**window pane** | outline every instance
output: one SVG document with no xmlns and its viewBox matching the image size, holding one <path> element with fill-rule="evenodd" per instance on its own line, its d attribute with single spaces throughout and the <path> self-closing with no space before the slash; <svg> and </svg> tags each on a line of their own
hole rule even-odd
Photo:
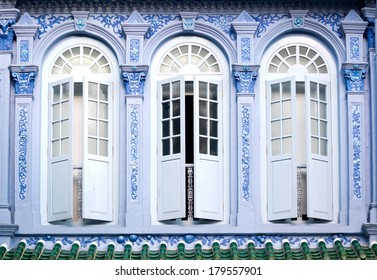
<svg viewBox="0 0 377 280">
<path fill-rule="evenodd" d="M 202 154 L 208 154 L 208 147 L 207 138 L 201 137 L 199 139 L 199 152 Z"/>
<path fill-rule="evenodd" d="M 99 118 L 107 120 L 108 118 L 108 104 L 106 103 L 99 103 Z"/>
<path fill-rule="evenodd" d="M 70 109 L 69 102 L 68 100 L 67 102 L 63 102 L 62 105 L 62 118 L 69 118 Z"/>
<path fill-rule="evenodd" d="M 276 103 L 271 104 L 271 118 L 274 119 L 279 119 L 281 116 L 280 106 L 280 102 Z"/>
<path fill-rule="evenodd" d="M 282 98 L 285 99 L 291 99 L 291 82 L 283 82 L 282 85 Z"/>
<path fill-rule="evenodd" d="M 173 82 L 172 85 L 172 90 L 173 98 L 181 97 L 180 96 L 180 83 L 178 80 L 177 82 Z"/>
<path fill-rule="evenodd" d="M 52 106 L 53 110 L 53 121 L 61 119 L 60 118 L 60 103 L 57 104 Z"/>
<path fill-rule="evenodd" d="M 277 140 L 273 140 L 271 141 L 272 149 L 272 154 L 273 156 L 280 155 L 281 153 L 281 146 L 280 142 L 281 140 L 279 139 L 275 139 Z"/>
<path fill-rule="evenodd" d="M 327 115 L 326 108 L 327 107 L 325 103 L 319 103 L 320 118 L 325 119 L 327 119 Z"/>
<path fill-rule="evenodd" d="M 91 99 L 98 99 L 97 92 L 97 83 L 89 82 L 88 85 L 88 97 Z"/>
<path fill-rule="evenodd" d="M 273 138 L 280 137 L 281 135 L 281 124 L 279 120 L 277 121 L 275 121 L 271 122 L 271 135 Z"/>
<path fill-rule="evenodd" d="M 94 138 L 88 138 L 88 153 L 93 155 L 97 155 L 97 140 Z"/>
<path fill-rule="evenodd" d="M 61 129 L 61 137 L 68 137 L 70 133 L 69 132 L 69 122 L 67 119 L 66 121 L 62 121 L 61 126 L 62 126 Z"/>
<path fill-rule="evenodd" d="M 216 119 L 218 118 L 217 107 L 217 103 L 213 102 L 210 102 L 210 118 Z"/>
<path fill-rule="evenodd" d="M 162 103 L 162 118 L 165 119 L 170 117 L 170 102 L 164 102 L 166 103 Z"/>
<path fill-rule="evenodd" d="M 180 137 L 175 137 L 171 140 L 173 140 L 173 154 L 181 153 L 180 152 Z"/>
<path fill-rule="evenodd" d="M 64 138 L 66 139 L 62 139 L 61 142 L 61 155 L 67 155 L 68 153 L 68 146 L 69 142 L 68 138 Z"/>
<path fill-rule="evenodd" d="M 99 142 L 99 155 L 102 156 L 108 156 L 108 142 L 109 141 L 100 139 Z"/>
<path fill-rule="evenodd" d="M 162 154 L 164 155 L 162 156 L 170 155 L 170 139 L 166 139 L 162 140 L 163 147 L 162 147 L 163 149 Z"/>
<path fill-rule="evenodd" d="M 55 122 L 57 123 L 53 123 L 52 128 L 52 138 L 55 139 L 60 138 L 60 122 Z"/>
<path fill-rule="evenodd" d="M 218 140 L 216 139 L 210 139 L 210 155 L 217 156 L 218 154 Z"/>
<path fill-rule="evenodd" d="M 173 117 L 180 116 L 180 100 L 176 100 L 172 102 L 173 110 Z"/>
<path fill-rule="evenodd" d="M 202 135 L 207 136 L 208 134 L 208 121 L 205 119 L 199 119 L 199 134 Z"/>
<path fill-rule="evenodd" d="M 320 121 L 320 136 L 326 138 L 327 138 L 327 122 L 323 121 Z"/>
<path fill-rule="evenodd" d="M 310 82 L 310 97 L 313 99 L 318 99 L 317 84 L 313 82 Z"/>
<path fill-rule="evenodd" d="M 170 134 L 170 120 L 165 120 L 167 121 L 163 121 L 162 124 L 162 136 L 164 137 L 168 137 Z"/>
<path fill-rule="evenodd" d="M 212 100 L 217 101 L 217 85 L 215 84 L 210 84 L 209 87 L 209 98 Z"/>
<path fill-rule="evenodd" d="M 189 94 L 193 94 L 193 83 L 192 81 L 189 81 L 185 82 L 185 91 L 186 95 Z"/>
<path fill-rule="evenodd" d="M 328 154 L 327 147 L 327 143 L 328 141 L 324 139 L 321 139 L 320 142 L 320 149 L 321 153 L 320 154 L 324 156 L 327 156 Z"/>
<path fill-rule="evenodd" d="M 102 101 L 108 101 L 108 85 L 100 84 L 99 99 Z"/>
<path fill-rule="evenodd" d="M 318 133 L 318 120 L 314 119 L 311 119 L 311 134 L 315 136 L 316 136 L 320 135 Z"/>
<path fill-rule="evenodd" d="M 290 154 L 292 151 L 292 138 L 290 137 L 286 137 L 288 138 L 283 138 L 283 154 Z"/>
<path fill-rule="evenodd" d="M 88 120 L 88 135 L 93 136 L 97 136 L 97 121 L 95 120 Z"/>
<path fill-rule="evenodd" d="M 60 156 L 60 140 L 56 140 L 58 141 L 53 141 L 52 144 L 52 156 L 55 157 Z"/>
<path fill-rule="evenodd" d="M 282 121 L 282 133 L 283 131 L 282 135 L 284 136 L 288 136 L 292 134 L 292 123 L 291 119 L 286 119 Z"/>
<path fill-rule="evenodd" d="M 169 100 L 170 98 L 170 84 L 163 84 L 162 87 L 162 99 L 165 100 Z"/>
<path fill-rule="evenodd" d="M 218 122 L 216 121 L 210 121 L 210 136 L 213 137 L 218 137 Z"/>
<path fill-rule="evenodd" d="M 282 114 L 283 112 L 282 116 L 285 117 L 291 117 L 292 115 L 291 101 L 285 101 L 283 102 L 282 103 Z"/>
<path fill-rule="evenodd" d="M 280 100 L 280 88 L 279 84 L 274 84 L 272 85 L 271 86 L 271 101 L 275 101 Z"/>
<path fill-rule="evenodd" d="M 100 121 L 99 124 L 99 136 L 104 138 L 108 138 L 108 122 Z"/>
<path fill-rule="evenodd" d="M 53 102 L 55 103 L 60 101 L 60 85 L 56 85 L 58 86 L 54 86 L 53 89 Z"/>
<path fill-rule="evenodd" d="M 311 145 L 312 153 L 317 154 L 319 154 L 319 143 L 318 138 L 312 137 L 311 140 Z"/>
<path fill-rule="evenodd" d="M 311 117 L 316 117 L 317 119 L 318 115 L 318 102 L 314 101 L 312 101 L 310 102 L 311 110 Z"/>
<path fill-rule="evenodd" d="M 207 99 L 207 83 L 201 82 L 199 82 L 199 97 L 205 99 Z"/>
<path fill-rule="evenodd" d="M 88 101 L 88 116 L 92 118 L 97 118 L 97 102 L 93 101 Z"/>
<path fill-rule="evenodd" d="M 326 101 L 326 85 L 320 84 L 319 87 L 319 99 L 322 101 Z"/>
<path fill-rule="evenodd" d="M 63 95 L 62 96 L 62 100 L 66 100 L 69 99 L 69 83 L 65 83 L 63 84 L 62 85 L 62 91 Z"/>
<path fill-rule="evenodd" d="M 179 119 L 174 119 L 172 120 L 173 128 L 173 135 L 179 135 L 180 133 L 180 119 L 178 118 Z"/>
<path fill-rule="evenodd" d="M 207 101 L 201 101 L 200 99 L 199 104 L 199 115 L 202 117 L 208 117 Z"/>
</svg>

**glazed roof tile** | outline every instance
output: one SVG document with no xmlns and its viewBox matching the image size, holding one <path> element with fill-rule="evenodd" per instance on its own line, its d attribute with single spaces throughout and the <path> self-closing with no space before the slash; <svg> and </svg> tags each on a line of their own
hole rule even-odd
<svg viewBox="0 0 377 280">
<path fill-rule="evenodd" d="M 158 249 L 150 249 L 149 245 L 145 244 L 139 249 L 133 248 L 131 244 L 126 244 L 122 250 L 116 250 L 115 245 L 111 243 L 107 245 L 107 248 L 99 250 L 96 244 L 92 244 L 87 248 L 81 248 L 79 242 L 73 243 L 70 248 L 63 248 L 62 244 L 57 242 L 52 248 L 46 248 L 43 241 L 39 242 L 34 247 L 27 247 L 25 241 L 20 241 L 16 246 L 8 251 L 5 245 L 0 246 L 0 260 L 128 260 L 218 260 L 321 260 L 377 260 L 377 243 L 370 246 L 360 244 L 358 240 L 354 240 L 345 247 L 340 240 L 336 240 L 330 247 L 324 241 L 319 241 L 316 247 L 309 247 L 306 242 L 301 242 L 300 247 L 294 248 L 290 246 L 289 242 L 283 242 L 281 248 L 275 248 L 272 243 L 268 241 L 261 247 L 256 247 L 253 242 L 248 243 L 246 247 L 239 247 L 236 242 L 232 242 L 228 248 L 222 248 L 218 242 L 214 242 L 211 248 L 204 248 L 200 243 L 196 244 L 194 248 L 186 248 L 184 243 L 179 243 L 176 249 L 168 249 L 165 243 L 161 243 Z"/>
</svg>

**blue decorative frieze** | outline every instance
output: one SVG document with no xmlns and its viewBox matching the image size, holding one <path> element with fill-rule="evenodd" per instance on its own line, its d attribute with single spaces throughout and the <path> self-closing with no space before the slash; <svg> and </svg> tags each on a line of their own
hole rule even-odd
<svg viewBox="0 0 377 280">
<path fill-rule="evenodd" d="M 27 94 L 31 95 L 33 94 L 34 82 L 36 74 L 36 71 L 26 72 L 13 72 L 12 70 L 12 76 L 14 81 L 15 87 L 15 94 Z"/>
<path fill-rule="evenodd" d="M 60 15 L 60 16 L 48 14 L 42 14 L 44 15 L 35 16 L 31 16 L 36 19 L 39 27 L 37 34 L 37 38 L 40 39 L 44 35 L 51 29 L 56 26 L 61 24 L 67 21 L 73 20 L 73 16 L 69 15 L 70 16 L 66 16 Z"/>
<path fill-rule="evenodd" d="M 344 36 L 342 31 L 341 30 L 341 20 L 345 18 L 347 16 L 345 15 L 341 15 L 337 13 L 308 13 L 307 16 L 318 21 L 326 26 L 329 26 L 333 32 L 337 34 L 339 38 L 343 38 Z"/>
<path fill-rule="evenodd" d="M 14 36 L 14 30 L 12 29 L 12 25 L 16 23 L 15 19 L 4 19 L 0 20 L 0 51 L 5 51 L 12 50 L 12 44 Z"/>
<path fill-rule="evenodd" d="M 126 89 L 126 94 L 129 95 L 143 95 L 144 91 L 144 87 L 146 75 L 147 75 L 148 67 L 146 66 L 138 66 L 140 67 L 132 66 L 134 67 L 126 66 L 122 66 L 122 77 L 124 81 Z"/>
<path fill-rule="evenodd" d="M 27 145 L 28 141 L 27 140 L 28 134 L 27 127 L 27 107 L 23 106 L 19 112 L 19 120 L 18 125 L 19 123 L 18 134 L 18 171 L 19 193 L 19 198 L 23 201 L 26 197 L 25 195 L 27 187 Z"/>
<path fill-rule="evenodd" d="M 140 58 L 140 40 L 138 39 L 131 39 L 130 42 L 130 61 L 133 62 L 139 62 Z"/>
<path fill-rule="evenodd" d="M 356 198 L 362 198 L 361 189 L 361 118 L 360 105 L 352 105 L 352 136 L 353 158 L 353 189 L 354 189 L 353 193 Z"/>
<path fill-rule="evenodd" d="M 251 39 L 249 38 L 241 38 L 241 62 L 245 63 L 250 62 L 251 62 Z"/>
<path fill-rule="evenodd" d="M 344 70 L 344 75 L 346 82 L 346 88 L 347 92 L 360 92 L 364 91 L 364 80 L 366 76 L 366 68 L 367 67 L 356 64 L 355 65 L 347 67 Z"/>
<path fill-rule="evenodd" d="M 123 28 L 122 27 L 122 23 L 126 23 L 127 17 L 120 15 L 115 15 L 101 14 L 99 15 L 91 15 L 89 18 L 93 20 L 97 21 L 104 27 L 113 31 L 113 33 L 118 35 L 119 38 L 124 38 Z"/>
<path fill-rule="evenodd" d="M 146 34 L 146 38 L 149 39 L 157 32 L 171 22 L 178 20 L 181 17 L 178 15 L 163 15 L 151 14 L 149 15 L 143 16 L 144 20 L 148 23 L 150 23 L 150 26 Z"/>
<path fill-rule="evenodd" d="M 347 246 L 351 245 L 352 241 L 356 240 L 363 244 L 367 244 L 366 240 L 362 240 L 359 236 L 346 236 L 341 234 L 337 235 L 321 236 L 304 236 L 268 235 L 195 235 L 191 234 L 181 235 L 141 235 L 132 234 L 128 235 L 100 236 L 83 236 L 75 237 L 69 236 L 65 237 L 46 235 L 48 236 L 36 236 L 25 238 L 24 239 L 27 246 L 35 246 L 41 241 L 45 242 L 45 248 L 52 249 L 55 243 L 59 242 L 68 250 L 75 242 L 79 242 L 81 248 L 88 248 L 92 244 L 96 244 L 99 250 L 106 250 L 109 243 L 114 244 L 117 250 L 123 249 L 126 244 L 132 244 L 133 250 L 141 250 L 144 244 L 148 244 L 150 250 L 156 250 L 160 249 L 161 244 L 166 244 L 169 249 L 177 250 L 179 243 L 185 244 L 185 248 L 193 249 L 197 243 L 201 243 L 204 249 L 212 248 L 213 244 L 217 241 L 222 248 L 229 248 L 232 242 L 236 242 L 239 248 L 246 248 L 250 242 L 254 243 L 256 248 L 263 248 L 266 242 L 271 242 L 274 247 L 281 248 L 284 242 L 289 242 L 290 246 L 295 247 L 300 247 L 301 242 L 305 241 L 311 247 L 316 247 L 321 240 L 332 247 L 336 240 L 340 240 L 343 246 Z"/>
<path fill-rule="evenodd" d="M 130 116 L 131 124 L 130 128 L 131 140 L 130 162 L 131 174 L 131 184 L 130 191 L 131 199 L 135 201 L 138 197 L 138 167 L 139 163 L 138 150 L 138 143 L 139 139 L 138 130 L 138 123 L 139 125 L 138 114 L 139 114 L 138 109 L 134 107 L 134 108 L 131 109 Z"/>
<path fill-rule="evenodd" d="M 232 27 L 231 24 L 237 17 L 229 15 L 221 15 L 211 16 L 205 15 L 201 15 L 196 19 L 201 20 L 202 20 L 211 24 L 212 24 L 219 29 L 228 35 L 232 40 L 236 40 L 236 34 L 232 31 Z"/>
<path fill-rule="evenodd" d="M 350 40 L 350 59 L 353 60 L 359 60 L 360 58 L 360 38 L 358 37 L 351 37 Z"/>
<path fill-rule="evenodd" d="M 290 18 L 288 14 L 261 14 L 254 17 L 255 16 L 252 16 L 255 21 L 260 23 L 257 29 L 255 34 L 258 38 L 266 31 L 269 26 L 281 20 Z"/>
<path fill-rule="evenodd" d="M 241 124 L 241 128 L 242 146 L 241 150 L 242 156 L 241 155 L 242 177 L 242 197 L 245 202 L 249 202 L 250 198 L 250 141 L 250 106 L 242 106 L 241 113 L 242 113 Z"/>
<path fill-rule="evenodd" d="M 238 70 L 237 67 L 232 70 L 234 70 L 233 74 L 236 82 L 236 87 L 238 95 L 239 94 L 249 94 L 254 93 L 254 89 L 255 83 L 258 73 L 256 68 L 255 67 L 251 68 L 248 67 L 250 66 L 243 66 L 246 68 L 243 70 Z"/>
<path fill-rule="evenodd" d="M 20 62 L 26 63 L 29 62 L 29 40 L 21 40 L 20 43 Z"/>
</svg>

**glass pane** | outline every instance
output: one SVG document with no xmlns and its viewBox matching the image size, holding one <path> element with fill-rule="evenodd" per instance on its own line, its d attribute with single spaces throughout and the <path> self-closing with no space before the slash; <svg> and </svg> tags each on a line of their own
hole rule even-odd
<svg viewBox="0 0 377 280">
<path fill-rule="evenodd" d="M 180 100 L 175 100 L 172 102 L 173 110 L 173 117 L 180 116 Z"/>
<path fill-rule="evenodd" d="M 288 56 L 288 53 L 286 49 L 284 48 L 283 50 L 279 51 L 279 54 L 284 58 Z"/>
<path fill-rule="evenodd" d="M 58 86 L 54 86 L 53 89 L 53 102 L 55 103 L 60 101 L 60 85 L 56 85 Z"/>
<path fill-rule="evenodd" d="M 60 156 L 60 140 L 56 140 L 58 141 L 53 141 L 52 144 L 52 156 L 55 157 Z"/>
<path fill-rule="evenodd" d="M 163 156 L 170 155 L 170 139 L 165 139 L 163 140 L 162 141 L 163 146 L 162 149 L 163 151 L 162 152 Z"/>
<path fill-rule="evenodd" d="M 109 141 L 100 139 L 99 142 L 99 155 L 102 156 L 108 156 L 108 142 Z"/>
<path fill-rule="evenodd" d="M 319 143 L 318 138 L 312 137 L 311 140 L 311 145 L 312 153 L 317 154 L 319 154 Z"/>
<path fill-rule="evenodd" d="M 173 98 L 181 97 L 180 96 L 180 81 L 176 81 L 178 82 L 173 82 L 172 85 L 172 92 Z"/>
<path fill-rule="evenodd" d="M 180 152 L 180 137 L 175 137 L 172 139 L 173 143 L 173 154 L 181 153 Z"/>
<path fill-rule="evenodd" d="M 291 99 L 291 82 L 289 81 L 287 82 L 283 82 L 282 85 L 282 98 L 285 99 Z"/>
<path fill-rule="evenodd" d="M 290 46 L 292 47 L 288 47 L 289 54 L 296 54 L 296 46 Z"/>
<path fill-rule="evenodd" d="M 326 101 L 326 85 L 320 84 L 319 85 L 319 99 L 322 101 Z"/>
<path fill-rule="evenodd" d="M 292 151 L 292 138 L 290 137 L 286 137 L 288 138 L 283 138 L 283 154 L 290 154 Z"/>
<path fill-rule="evenodd" d="M 193 94 L 193 83 L 192 81 L 189 81 L 185 82 L 185 91 L 186 95 L 189 94 Z"/>
<path fill-rule="evenodd" d="M 210 102 L 210 118 L 216 119 L 218 118 L 217 107 L 217 103 L 214 102 Z"/>
<path fill-rule="evenodd" d="M 283 133 L 281 134 L 284 136 L 288 136 L 292 134 L 292 123 L 291 119 L 286 119 L 282 121 L 282 129 Z"/>
<path fill-rule="evenodd" d="M 285 101 L 283 102 L 282 103 L 282 112 L 283 110 L 282 115 L 284 117 L 291 117 L 292 115 L 291 101 Z"/>
<path fill-rule="evenodd" d="M 69 153 L 68 150 L 69 141 L 68 138 L 64 138 L 66 139 L 62 139 L 61 142 L 61 155 L 67 155 Z"/>
<path fill-rule="evenodd" d="M 93 136 L 97 136 L 97 121 L 95 120 L 88 120 L 88 135 Z"/>
<path fill-rule="evenodd" d="M 209 87 L 209 98 L 212 100 L 217 101 L 217 85 L 215 84 L 210 84 Z"/>
<path fill-rule="evenodd" d="M 327 146 L 327 140 L 325 139 L 321 139 L 320 142 L 320 154 L 324 156 L 327 156 L 328 155 Z"/>
<path fill-rule="evenodd" d="M 170 84 L 163 84 L 162 87 L 162 99 L 165 100 L 169 100 L 170 98 Z"/>
<path fill-rule="evenodd" d="M 55 139 L 60 138 L 60 122 L 55 122 L 57 123 L 53 123 L 52 128 L 52 138 Z"/>
<path fill-rule="evenodd" d="M 207 136 L 208 134 L 208 121 L 205 119 L 199 119 L 199 134 L 202 135 Z"/>
<path fill-rule="evenodd" d="M 97 90 L 97 85 L 98 85 L 97 83 L 89 82 L 88 85 L 88 97 L 91 99 L 98 99 Z"/>
<path fill-rule="evenodd" d="M 69 83 L 66 83 L 62 84 L 62 100 L 66 100 L 69 99 Z"/>
<path fill-rule="evenodd" d="M 200 99 L 199 104 L 199 115 L 203 117 L 208 117 L 207 101 L 201 101 Z"/>
<path fill-rule="evenodd" d="M 271 141 L 272 149 L 272 154 L 273 156 L 280 155 L 281 153 L 281 146 L 280 142 L 281 140 L 279 139 L 275 139 L 277 140 L 273 140 Z"/>
<path fill-rule="evenodd" d="M 275 101 L 280 100 L 280 88 L 279 84 L 272 84 L 271 87 L 271 101 Z"/>
<path fill-rule="evenodd" d="M 218 140 L 216 139 L 210 139 L 210 155 L 217 156 L 218 154 Z"/>
<path fill-rule="evenodd" d="M 318 99 L 317 84 L 313 82 L 310 82 L 310 97 L 313 99 Z"/>
<path fill-rule="evenodd" d="M 170 134 L 170 120 L 165 120 L 167 121 L 163 121 L 162 124 L 162 136 L 164 137 L 168 137 Z"/>
<path fill-rule="evenodd" d="M 93 101 L 88 101 L 88 116 L 92 118 L 97 118 L 97 102 Z"/>
<path fill-rule="evenodd" d="M 100 84 L 99 99 L 102 101 L 108 101 L 108 85 Z"/>
<path fill-rule="evenodd" d="M 218 122 L 216 121 L 210 121 L 210 136 L 213 137 L 218 137 Z"/>
<path fill-rule="evenodd" d="M 164 102 L 166 103 L 162 103 L 162 118 L 165 119 L 170 117 L 170 102 Z"/>
<path fill-rule="evenodd" d="M 280 119 L 281 117 L 280 107 L 280 102 L 276 103 L 271 104 L 271 118 L 274 119 Z"/>
<path fill-rule="evenodd" d="M 182 65 L 186 65 L 188 62 L 188 55 L 184 55 L 180 57 L 179 56 L 178 60 Z"/>
<path fill-rule="evenodd" d="M 326 104 L 324 103 L 319 103 L 320 109 L 319 107 L 320 111 L 320 118 L 325 119 L 327 119 Z"/>
<path fill-rule="evenodd" d="M 203 82 L 199 82 L 199 96 L 200 98 L 207 99 L 207 83 Z"/>
<path fill-rule="evenodd" d="M 61 137 L 68 137 L 70 133 L 69 132 L 69 122 L 67 119 L 66 121 L 62 121 L 61 124 Z"/>
<path fill-rule="evenodd" d="M 69 118 L 70 110 L 69 101 L 62 103 L 62 116 L 63 120 L 65 118 Z"/>
<path fill-rule="evenodd" d="M 97 140 L 94 138 L 88 138 L 88 153 L 93 155 L 97 155 Z"/>
<path fill-rule="evenodd" d="M 104 138 L 108 138 L 108 122 L 100 121 L 99 124 L 99 136 Z"/>
<path fill-rule="evenodd" d="M 179 135 L 180 133 L 180 118 L 176 119 L 174 119 L 172 120 L 173 128 L 173 135 Z"/>
<path fill-rule="evenodd" d="M 311 134 L 315 136 L 316 136 L 320 135 L 318 133 L 318 120 L 314 119 L 311 119 Z"/>
<path fill-rule="evenodd" d="M 107 120 L 108 118 L 108 104 L 106 103 L 99 103 L 99 118 Z"/>
<path fill-rule="evenodd" d="M 60 105 L 59 103 L 57 104 L 52 106 L 53 110 L 53 121 L 61 119 L 60 118 Z"/>
<path fill-rule="evenodd" d="M 199 152 L 202 154 L 208 154 L 208 145 L 207 138 L 201 137 L 199 137 Z"/>
<path fill-rule="evenodd" d="M 277 137 L 281 137 L 281 127 L 279 119 L 278 121 L 275 121 L 271 122 L 271 135 L 273 138 Z"/>
<path fill-rule="evenodd" d="M 314 101 L 312 101 L 310 102 L 311 110 L 311 117 L 316 117 L 317 119 L 318 115 L 318 102 Z"/>
<path fill-rule="evenodd" d="M 323 121 L 320 121 L 320 136 L 326 138 L 327 138 L 327 122 Z"/>
</svg>

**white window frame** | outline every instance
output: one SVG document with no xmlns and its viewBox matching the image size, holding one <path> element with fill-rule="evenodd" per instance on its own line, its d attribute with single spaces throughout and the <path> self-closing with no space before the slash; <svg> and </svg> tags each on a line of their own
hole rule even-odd
<svg viewBox="0 0 377 280">
<path fill-rule="evenodd" d="M 159 160 L 158 152 L 159 146 L 158 130 L 161 126 L 157 123 L 159 110 L 158 95 L 158 82 L 164 80 L 175 79 L 183 75 L 185 81 L 193 81 L 197 79 L 202 79 L 209 82 L 214 81 L 221 81 L 222 93 L 222 99 L 221 110 L 223 113 L 222 128 L 219 137 L 221 137 L 223 142 L 222 146 L 218 149 L 223 153 L 222 162 L 223 195 L 224 199 L 220 202 L 223 206 L 223 220 L 216 222 L 217 225 L 222 224 L 229 224 L 230 203 L 229 200 L 230 194 L 229 177 L 230 179 L 229 170 L 229 134 L 225 133 L 229 130 L 229 96 L 225 93 L 230 92 L 227 88 L 229 88 L 229 74 L 227 70 L 229 67 L 227 60 L 217 46 L 204 38 L 196 37 L 179 37 L 171 40 L 159 48 L 155 55 L 150 68 L 151 73 L 150 90 L 153 97 L 150 100 L 150 145 L 151 151 L 156 151 L 156 153 L 151 153 L 150 158 L 150 182 L 157 182 L 159 176 L 157 167 Z M 180 45 L 185 43 L 203 46 L 211 51 L 217 58 L 222 72 L 216 73 L 206 73 L 192 72 L 193 67 L 183 67 L 181 72 L 177 73 L 159 73 L 159 66 L 162 60 L 169 51 Z M 158 189 L 157 184 L 151 184 L 150 193 L 151 225 L 165 225 L 170 222 L 160 222 L 158 218 Z M 201 223 L 203 223 L 203 219 L 198 221 L 187 222 L 187 225 Z M 177 225 L 177 221 L 174 220 L 170 223 Z"/>
<path fill-rule="evenodd" d="M 267 130 L 267 105 L 268 83 L 274 81 L 294 76 L 296 81 L 305 82 L 306 77 L 300 72 L 282 74 L 268 73 L 269 61 L 274 54 L 280 49 L 286 46 L 294 44 L 301 45 L 305 45 L 315 50 L 325 61 L 328 69 L 328 73 L 325 80 L 329 82 L 330 100 L 330 113 L 331 127 L 329 132 L 332 145 L 329 147 L 332 154 L 332 176 L 331 180 L 333 197 L 332 198 L 332 219 L 329 223 L 338 223 L 339 201 L 339 180 L 338 145 L 333 143 L 338 143 L 338 110 L 337 80 L 338 78 L 335 63 L 328 50 L 321 44 L 308 36 L 302 36 L 292 35 L 284 38 L 271 45 L 264 54 L 261 61 L 260 76 L 260 89 L 261 95 L 259 99 L 260 131 L 260 176 L 261 214 L 263 223 L 269 223 L 268 212 L 268 187 L 262 187 L 268 185 L 269 163 L 268 156 L 266 150 L 266 146 L 269 141 Z M 314 79 L 323 79 L 323 74 L 309 74 Z M 296 175 L 293 179 L 295 181 Z"/>
<path fill-rule="evenodd" d="M 112 152 L 118 149 L 119 145 L 119 119 L 121 99 L 118 63 L 116 57 L 108 47 L 99 41 L 85 37 L 70 37 L 61 41 L 52 48 L 45 57 L 42 70 L 41 93 L 46 98 L 41 98 L 41 135 L 40 176 L 41 180 L 40 197 L 40 209 L 47 209 L 48 205 L 49 155 L 49 148 L 50 102 L 47 97 L 49 96 L 49 85 L 50 85 L 66 78 L 72 77 L 73 82 L 85 83 L 91 80 L 101 83 L 102 82 L 110 84 L 109 98 L 111 98 L 112 108 L 109 112 L 109 117 L 112 122 L 112 131 L 110 136 L 112 142 L 110 150 L 112 159 L 110 164 L 112 164 L 110 178 L 111 176 L 112 192 L 110 199 L 111 215 L 111 220 L 105 224 L 118 224 L 119 210 L 119 202 L 115 198 L 119 196 L 119 153 Z M 82 75 L 51 75 L 52 65 L 63 51 L 69 48 L 80 45 L 89 46 L 97 49 L 106 56 L 111 68 L 111 74 L 101 74 L 101 81 L 95 75 L 84 74 Z M 54 225 L 48 222 L 47 211 L 41 210 L 41 225 Z M 69 220 L 65 222 L 59 222 L 59 224 L 65 224 L 69 225 L 73 222 Z M 80 222 L 79 225 L 85 225 Z M 84 199 L 89 200 L 89 197 Z M 107 218 L 102 217 L 103 220 Z"/>
</svg>

